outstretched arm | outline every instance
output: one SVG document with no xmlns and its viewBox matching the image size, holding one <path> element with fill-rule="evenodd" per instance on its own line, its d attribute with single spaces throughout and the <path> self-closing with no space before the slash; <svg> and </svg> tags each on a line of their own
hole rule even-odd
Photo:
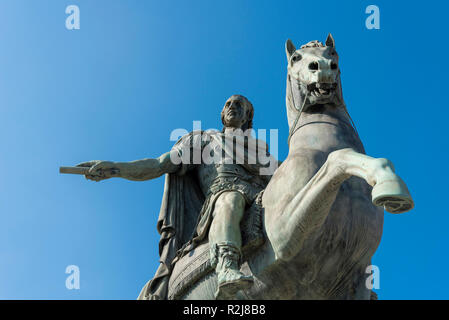
<svg viewBox="0 0 449 320">
<path fill-rule="evenodd" d="M 90 167 L 89 172 L 84 176 L 88 179 L 96 181 L 99 181 L 113 177 L 119 177 L 130 180 L 137 181 L 143 181 L 156 178 L 166 173 L 172 173 L 177 171 L 180 165 L 177 165 L 172 162 L 170 158 L 170 152 L 168 152 L 155 159 L 145 159 L 128 162 L 92 161 L 81 163 L 76 166 L 81 167 Z M 115 174 L 114 172 L 119 172 Z"/>
</svg>

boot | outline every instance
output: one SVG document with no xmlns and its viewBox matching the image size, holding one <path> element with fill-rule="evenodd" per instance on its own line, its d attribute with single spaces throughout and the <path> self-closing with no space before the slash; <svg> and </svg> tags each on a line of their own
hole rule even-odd
<svg viewBox="0 0 449 320">
<path fill-rule="evenodd" d="M 240 272 L 240 265 L 241 253 L 239 248 L 231 242 L 223 242 L 212 246 L 211 251 L 211 260 L 212 264 L 216 269 L 218 280 L 218 288 L 215 296 L 217 300 L 229 299 L 233 299 L 239 290 L 246 289 L 250 287 L 254 281 L 252 276 L 246 276 Z"/>
</svg>

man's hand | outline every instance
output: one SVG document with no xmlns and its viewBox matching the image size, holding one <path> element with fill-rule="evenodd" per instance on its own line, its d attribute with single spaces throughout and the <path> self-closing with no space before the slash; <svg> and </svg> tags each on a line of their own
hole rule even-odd
<svg viewBox="0 0 449 320">
<path fill-rule="evenodd" d="M 90 168 L 88 172 L 85 176 L 86 179 L 92 180 L 97 182 L 103 180 L 113 177 L 119 177 L 120 170 L 116 163 L 108 161 L 93 160 L 93 161 L 84 162 L 77 165 L 77 167 L 88 167 Z"/>
</svg>

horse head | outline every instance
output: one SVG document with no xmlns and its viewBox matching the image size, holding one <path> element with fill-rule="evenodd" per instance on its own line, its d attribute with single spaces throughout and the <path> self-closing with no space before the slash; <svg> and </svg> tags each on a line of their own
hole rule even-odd
<svg viewBox="0 0 449 320">
<path fill-rule="evenodd" d="M 297 50 L 291 40 L 287 40 L 285 46 L 288 64 L 287 85 L 287 112 L 290 128 L 294 127 L 292 126 L 295 116 L 298 112 L 307 111 L 313 107 L 319 105 L 329 105 L 337 107 L 344 105 L 340 79 L 339 58 L 335 46 L 335 42 L 331 34 L 329 34 L 324 45 L 317 40 L 311 41 L 301 47 Z"/>
</svg>

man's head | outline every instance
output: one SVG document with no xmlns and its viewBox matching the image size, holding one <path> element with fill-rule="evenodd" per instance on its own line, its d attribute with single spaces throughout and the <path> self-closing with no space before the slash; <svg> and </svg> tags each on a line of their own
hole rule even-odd
<svg viewBox="0 0 449 320">
<path fill-rule="evenodd" d="M 226 102 L 221 113 L 221 119 L 224 127 L 228 127 L 232 128 L 241 129 L 244 131 L 252 128 L 252 121 L 254 113 L 254 110 L 252 105 L 248 99 L 241 95 L 232 95 Z"/>
</svg>

